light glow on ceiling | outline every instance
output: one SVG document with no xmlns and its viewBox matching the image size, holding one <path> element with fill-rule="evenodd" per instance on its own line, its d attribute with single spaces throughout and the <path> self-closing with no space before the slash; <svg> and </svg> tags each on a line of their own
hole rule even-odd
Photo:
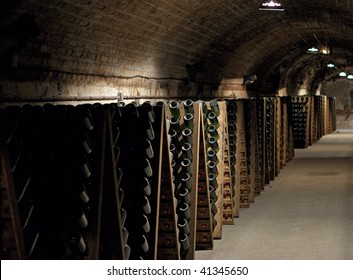
<svg viewBox="0 0 353 280">
<path fill-rule="evenodd" d="M 327 55 L 331 54 L 331 51 L 329 47 L 325 46 L 320 49 L 320 53 Z"/>
</svg>

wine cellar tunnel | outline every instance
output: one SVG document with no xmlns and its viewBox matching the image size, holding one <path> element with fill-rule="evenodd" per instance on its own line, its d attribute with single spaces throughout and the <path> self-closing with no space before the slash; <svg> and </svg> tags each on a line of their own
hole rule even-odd
<svg viewBox="0 0 353 280">
<path fill-rule="evenodd" d="M 346 249 L 353 240 L 345 235 L 352 226 L 352 187 L 350 175 L 353 120 L 353 1 L 326 0 L 294 1 L 222 0 L 218 1 L 172 0 L 3 0 L 0 4 L 0 166 L 2 259 L 131 259 L 296 258 L 353 258 Z M 261 232 L 267 238 L 278 236 L 280 246 L 273 241 L 261 246 Z M 290 249 L 296 242 L 302 244 L 303 252 Z M 291 223 L 292 232 L 280 231 L 280 227 Z M 325 232 L 326 240 L 307 223 Z M 294 214 L 304 219 L 293 221 Z M 320 166 L 324 158 L 328 166 Z M 288 200 L 291 196 L 297 208 Z M 277 234 L 269 229 L 278 229 Z"/>
</svg>

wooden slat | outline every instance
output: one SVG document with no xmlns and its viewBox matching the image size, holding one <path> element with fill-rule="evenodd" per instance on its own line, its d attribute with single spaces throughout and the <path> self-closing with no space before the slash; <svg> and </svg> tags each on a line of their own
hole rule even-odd
<svg viewBox="0 0 353 280">
<path fill-rule="evenodd" d="M 210 206 L 210 198 L 208 177 L 207 160 L 207 155 L 206 153 L 207 149 L 206 144 L 205 125 L 203 121 L 203 116 L 200 119 L 200 131 L 199 164 L 198 187 L 197 221 L 197 225 L 196 234 L 196 250 L 208 250 L 213 248 L 213 239 L 212 216 Z M 208 203 L 200 205 L 199 200 L 202 199 Z M 205 227 L 201 226 L 204 224 L 208 225 Z M 203 170 L 203 172 L 199 171 Z"/>
<path fill-rule="evenodd" d="M 163 260 L 180 260 L 180 245 L 178 240 L 175 195 L 174 197 L 175 190 L 173 186 L 170 150 L 167 127 L 166 113 L 163 108 L 162 138 L 161 143 L 160 173 L 159 181 L 160 189 L 158 199 L 159 202 L 158 207 L 158 229 L 155 231 L 159 234 L 156 239 L 157 253 L 156 259 Z M 161 211 L 164 209 L 168 209 L 171 211 Z M 165 242 L 166 238 L 171 241 Z"/>
<path fill-rule="evenodd" d="M 25 248 L 24 241 L 21 229 L 21 223 L 16 199 L 15 188 L 9 165 L 9 159 L 5 144 L 2 142 L 0 142 L 0 187 L 2 190 L 1 202 L 2 208 L 7 205 L 8 209 L 2 209 L 2 213 L 9 213 L 10 217 L 6 214 L 6 217 L 1 216 L 0 218 L 5 225 L 3 226 L 2 239 L 2 259 L 26 259 Z"/>
</svg>

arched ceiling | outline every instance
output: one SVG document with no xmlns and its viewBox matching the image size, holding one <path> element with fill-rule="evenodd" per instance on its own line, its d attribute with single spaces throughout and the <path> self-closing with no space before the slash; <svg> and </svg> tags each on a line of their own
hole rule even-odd
<svg viewBox="0 0 353 280">
<path fill-rule="evenodd" d="M 189 0 L 15 0 L 2 0 L 0 6 L 1 37 L 0 51 L 2 75 L 12 69 L 30 68 L 39 71 L 54 71 L 87 75 L 95 75 L 111 77 L 131 77 L 168 78 L 183 79 L 187 77 L 200 81 L 218 83 L 224 78 L 240 78 L 252 74 L 257 74 L 256 90 L 264 90 L 268 85 L 271 91 L 280 84 L 285 87 L 289 81 L 293 85 L 298 82 L 297 77 L 302 76 L 313 81 L 319 79 L 324 80 L 333 74 L 325 72 L 325 62 L 332 60 L 339 66 L 348 67 L 352 66 L 353 56 L 353 0 L 300 0 L 294 1 L 282 0 L 285 12 L 258 11 L 261 0 L 211 0 L 207 1 Z M 331 56 L 306 54 L 308 47 L 326 44 L 333 49 Z"/>
</svg>

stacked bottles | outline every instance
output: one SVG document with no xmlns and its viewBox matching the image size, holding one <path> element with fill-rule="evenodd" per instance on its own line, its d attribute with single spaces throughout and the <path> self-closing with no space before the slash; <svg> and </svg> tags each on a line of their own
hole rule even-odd
<svg viewBox="0 0 353 280">
<path fill-rule="evenodd" d="M 264 103 L 264 99 L 262 98 L 257 98 L 256 101 L 257 122 L 257 126 L 258 130 L 257 131 L 258 153 L 259 174 L 259 178 L 261 189 L 262 190 L 264 190 L 265 182 L 265 133 L 266 129 L 265 124 Z"/>
<path fill-rule="evenodd" d="M 8 147 L 10 151 L 10 157 L 14 158 L 13 142 L 19 135 L 16 131 L 20 132 L 21 138 L 21 153 L 17 155 L 13 167 L 13 175 L 16 192 L 18 196 L 17 204 L 22 225 L 22 234 L 25 241 L 26 258 L 33 259 L 82 259 L 87 258 L 89 251 L 89 245 L 86 241 L 85 235 L 90 225 L 91 216 L 90 209 L 90 198 L 91 186 L 95 184 L 96 175 L 95 164 L 93 164 L 95 152 L 95 142 L 92 138 L 95 132 L 95 122 L 89 109 L 84 106 L 74 109 L 70 106 L 54 106 L 46 103 L 43 107 L 26 105 L 21 109 L 22 121 L 17 123 L 17 129 L 12 132 L 8 142 Z M 8 116 L 0 119 L 6 121 L 12 118 Z"/>
<path fill-rule="evenodd" d="M 163 143 L 162 162 L 161 177 L 160 200 L 160 204 L 158 234 L 158 238 L 157 259 L 168 260 L 176 260 L 180 259 L 180 255 L 177 236 L 177 222 L 175 209 L 177 203 L 174 195 L 175 193 L 175 187 L 172 176 L 171 165 L 173 159 L 175 167 L 175 159 L 179 158 L 180 148 L 177 153 L 175 144 L 171 142 L 172 138 L 168 133 L 173 125 L 176 131 L 179 131 L 179 121 L 175 118 L 172 120 L 166 119 L 166 123 L 163 132 Z M 164 106 L 164 102 L 163 104 L 157 106 Z"/>
<path fill-rule="evenodd" d="M 170 113 L 170 123 L 169 134 L 171 138 L 170 150 L 172 154 L 172 162 L 174 190 L 174 194 L 177 199 L 177 224 L 179 231 L 178 238 L 180 245 L 180 255 L 182 259 L 185 259 L 191 247 L 189 238 L 190 236 L 190 209 L 191 205 L 192 179 L 195 174 L 192 173 L 192 165 L 194 156 L 192 151 L 194 143 L 193 137 L 194 125 L 194 104 L 192 100 L 189 99 L 182 102 L 174 101 L 170 101 L 168 105 Z"/>
<path fill-rule="evenodd" d="M 216 215 L 220 208 L 216 206 L 218 198 L 216 191 L 219 187 L 218 178 L 219 173 L 218 168 L 219 160 L 218 156 L 219 148 L 219 141 L 220 137 L 218 129 L 220 125 L 219 122 L 218 117 L 220 114 L 220 109 L 216 100 L 211 100 L 208 104 L 204 103 L 202 108 L 204 120 L 205 128 L 206 146 L 207 162 L 208 178 L 210 199 L 211 215 L 212 226 L 213 231 L 217 225 Z"/>
<path fill-rule="evenodd" d="M 253 110 L 251 102 L 251 100 L 247 99 L 243 101 L 244 111 L 244 120 L 245 130 L 246 152 L 246 159 L 247 157 L 246 163 L 247 173 L 248 175 L 249 189 L 248 193 L 244 194 L 243 194 L 242 198 L 247 205 L 249 206 L 249 202 L 253 202 L 254 200 L 254 182 L 252 182 L 252 164 L 251 160 L 253 156 L 254 143 L 253 142 L 254 137 L 252 129 L 253 129 L 252 114 L 252 110 Z"/>
<path fill-rule="evenodd" d="M 274 180 L 275 176 L 275 118 L 274 111 L 275 113 L 274 102 L 275 102 L 274 98 L 266 98 L 266 125 L 267 155 L 267 159 L 268 167 L 269 179 L 270 181 Z"/>
<path fill-rule="evenodd" d="M 308 131 L 309 133 L 308 126 L 308 117 L 309 107 L 308 103 L 309 101 L 309 97 L 303 96 L 293 96 L 291 100 L 291 104 L 292 120 L 293 130 L 294 144 L 295 148 L 306 148 L 308 145 Z"/>
<path fill-rule="evenodd" d="M 119 108 L 125 104 L 105 104 L 104 106 L 106 125 L 106 141 L 105 145 L 106 150 L 104 154 L 105 163 L 103 170 L 103 182 L 101 194 L 101 200 L 102 202 L 100 212 L 101 213 L 100 228 L 99 259 L 129 259 L 131 249 L 127 242 L 129 236 L 129 232 L 126 227 L 126 222 L 128 214 L 126 210 L 123 206 L 125 195 L 121 182 L 124 176 L 122 168 L 123 164 L 121 160 L 121 149 L 120 145 L 122 113 Z"/>
<path fill-rule="evenodd" d="M 22 109 L 18 107 L 8 107 L 0 113 L 0 128 L 2 141 L 7 144 L 9 160 L 9 170 L 14 178 L 15 190 L 15 199 L 17 203 L 20 220 L 20 231 L 23 236 L 25 248 L 12 248 L 9 244 L 16 244 L 15 237 L 16 233 L 9 235 L 2 231 L 12 227 L 10 219 L 2 219 L 1 236 L 8 239 L 2 243 L 2 259 L 14 259 L 16 255 L 25 258 L 34 258 L 35 253 L 38 246 L 38 240 L 39 234 L 34 217 L 34 211 L 37 207 L 33 199 L 33 173 L 31 169 L 32 163 L 31 155 L 32 153 L 32 147 L 27 143 L 28 134 L 26 134 L 26 123 L 28 124 Z M 2 214 L 7 207 L 10 214 L 10 208 L 9 200 L 2 204 Z M 6 195 L 3 189 L 1 189 L 1 198 L 10 200 L 10 194 Z M 8 188 L 12 187 L 8 184 Z"/>
<path fill-rule="evenodd" d="M 236 217 L 238 214 L 238 206 L 239 206 L 237 202 L 239 198 L 237 196 L 239 195 L 236 190 L 237 186 L 236 185 L 236 163 L 237 157 L 236 159 L 237 151 L 237 104 L 235 100 L 230 100 L 232 101 L 228 101 L 227 107 L 228 127 L 228 133 L 229 151 L 230 171 L 232 190 L 233 203 L 234 213 Z"/>
<path fill-rule="evenodd" d="M 67 213 L 67 227 L 65 232 L 63 238 L 67 248 L 67 252 L 66 259 L 84 259 L 88 257 L 90 250 L 90 245 L 87 241 L 86 236 L 91 226 L 92 219 L 92 197 L 95 193 L 94 187 L 99 179 L 97 161 L 98 153 L 97 142 L 96 138 L 99 130 L 99 125 L 96 123 L 101 121 L 101 104 L 93 105 L 80 105 L 73 109 L 73 107 L 58 107 L 63 126 L 70 127 L 72 137 L 70 140 L 71 145 L 70 153 L 75 159 L 75 171 L 73 175 L 73 182 L 74 188 L 72 192 L 72 200 L 70 212 L 74 214 Z M 70 121 L 73 125 L 68 125 Z"/>
<path fill-rule="evenodd" d="M 211 133 L 213 137 L 217 137 L 218 133 L 214 126 L 204 126 L 207 122 L 206 114 L 201 115 L 200 129 L 199 156 L 197 186 L 197 211 L 196 234 L 196 250 L 208 250 L 213 248 L 213 229 L 212 225 L 213 215 L 210 208 L 210 197 L 215 199 L 216 194 L 214 190 L 214 187 L 217 180 L 215 175 L 212 175 L 212 187 L 209 181 L 209 164 L 207 152 L 206 136 L 208 132 L 207 131 L 209 128 L 209 133 Z M 214 163 L 218 163 L 215 151 L 212 156 Z M 205 102 L 199 102 L 202 108 L 207 108 Z M 215 164 L 211 164 L 210 168 L 214 169 L 216 168 Z"/>
<path fill-rule="evenodd" d="M 121 204 L 121 208 L 123 213 L 124 221 L 122 230 L 125 244 L 125 254 L 127 259 L 154 259 L 154 225 L 156 221 L 156 202 L 155 193 L 152 191 L 156 189 L 158 163 L 158 144 L 155 139 L 159 139 L 155 129 L 156 121 L 155 109 L 150 102 L 145 101 L 140 107 L 137 103 L 133 102 L 119 108 L 122 115 L 118 123 L 121 133 L 118 142 L 120 149 L 120 168 L 123 174 L 120 185 L 120 190 L 124 197 Z"/>
<path fill-rule="evenodd" d="M 234 213 L 233 196 L 235 195 L 234 191 L 234 187 L 232 183 L 231 172 L 231 154 L 229 146 L 229 134 L 228 125 L 227 110 L 225 102 L 219 103 L 222 109 L 219 119 L 222 125 L 221 131 L 223 130 L 222 136 L 223 140 L 222 139 L 223 144 L 222 146 L 223 154 L 221 158 L 223 165 L 221 169 L 222 174 L 220 175 L 223 177 L 221 181 L 223 185 L 221 189 L 222 203 L 222 225 L 230 225 L 234 224 Z"/>
<path fill-rule="evenodd" d="M 238 177 L 239 186 L 237 189 L 239 194 L 237 200 L 239 204 L 239 208 L 245 208 L 249 206 L 248 196 L 249 194 L 249 186 L 247 162 L 246 141 L 245 123 L 244 114 L 244 104 L 243 100 L 236 100 L 237 108 L 237 127 L 237 142 L 238 143 L 237 150 L 237 161 L 236 166 L 237 166 L 236 170 Z"/>
</svg>

